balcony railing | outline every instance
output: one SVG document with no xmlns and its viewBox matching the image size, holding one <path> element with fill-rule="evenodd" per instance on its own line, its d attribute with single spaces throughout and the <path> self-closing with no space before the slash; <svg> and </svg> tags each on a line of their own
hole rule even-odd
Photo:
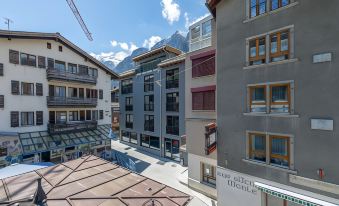
<svg viewBox="0 0 339 206">
<path fill-rule="evenodd" d="M 133 93 L 133 85 L 128 85 L 126 86 L 122 86 L 121 90 L 122 94 L 128 94 Z"/>
<path fill-rule="evenodd" d="M 179 112 L 179 103 L 175 102 L 168 102 L 166 105 L 166 111 L 171 112 Z"/>
<path fill-rule="evenodd" d="M 201 36 L 195 39 L 191 40 L 190 45 L 189 51 L 191 52 L 194 51 L 207 47 L 211 46 L 212 45 L 212 41 L 211 36 Z"/>
<path fill-rule="evenodd" d="M 173 80 L 166 80 L 166 89 L 177 88 L 179 87 L 179 80 L 177 79 Z"/>
<path fill-rule="evenodd" d="M 49 80 L 53 80 L 53 79 L 57 80 L 61 80 L 68 81 L 85 83 L 90 84 L 96 84 L 97 82 L 97 76 L 92 76 L 75 73 L 71 73 L 71 72 L 54 69 L 49 69 L 51 68 L 47 69 L 47 79 Z"/>
<path fill-rule="evenodd" d="M 147 120 L 144 124 L 144 130 L 147 131 L 154 132 L 154 122 L 147 122 Z"/>
<path fill-rule="evenodd" d="M 82 98 L 64 97 L 54 97 L 48 96 L 47 99 L 47 103 L 48 107 L 65 107 L 69 106 L 74 107 L 96 107 L 97 105 L 97 99 L 95 98 Z"/>
<path fill-rule="evenodd" d="M 177 135 L 178 137 L 179 133 L 179 127 L 171 126 L 167 126 L 166 129 L 166 133 L 168 134 Z"/>
<path fill-rule="evenodd" d="M 95 121 L 91 121 L 87 122 L 79 122 L 65 123 L 59 124 L 57 123 L 53 124 L 49 123 L 48 126 L 48 132 L 51 134 L 59 134 L 71 132 L 76 132 L 81 131 L 92 130 L 97 128 L 97 122 Z"/>
</svg>

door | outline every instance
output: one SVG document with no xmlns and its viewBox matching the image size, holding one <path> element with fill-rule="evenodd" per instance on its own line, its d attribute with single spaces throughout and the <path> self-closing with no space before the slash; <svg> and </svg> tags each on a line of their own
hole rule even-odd
<svg viewBox="0 0 339 206">
<path fill-rule="evenodd" d="M 166 141 L 165 144 L 165 157 L 172 158 L 172 143 L 170 141 Z"/>
<path fill-rule="evenodd" d="M 51 158 L 50 160 L 51 155 L 50 157 L 50 151 L 46 151 L 48 152 L 42 152 L 41 155 L 41 161 L 44 162 L 50 162 Z"/>
</svg>

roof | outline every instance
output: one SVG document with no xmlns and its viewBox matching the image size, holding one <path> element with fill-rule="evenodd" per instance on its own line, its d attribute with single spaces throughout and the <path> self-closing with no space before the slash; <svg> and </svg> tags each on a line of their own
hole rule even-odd
<svg viewBox="0 0 339 206">
<path fill-rule="evenodd" d="M 216 15 L 216 7 L 219 2 L 221 2 L 221 0 L 206 0 L 206 5 L 210 11 L 212 13 L 215 18 Z"/>
<path fill-rule="evenodd" d="M 182 51 L 168 45 L 167 45 L 160 47 L 149 51 L 139 55 L 133 58 L 133 61 L 137 62 L 147 58 L 155 55 L 160 53 L 164 51 L 167 52 L 173 53 L 174 54 L 179 55 L 183 52 Z"/>
<path fill-rule="evenodd" d="M 186 54 L 184 53 L 178 56 L 172 57 L 174 58 L 167 59 L 163 61 L 159 64 L 157 65 L 160 67 L 168 67 L 174 65 L 179 64 L 183 62 L 185 62 L 186 56 Z"/>
<path fill-rule="evenodd" d="M 78 206 L 107 205 L 123 206 L 130 205 L 137 206 L 150 205 L 153 200 L 156 206 L 183 206 L 188 204 L 192 198 L 188 195 L 175 189 L 133 172 L 94 156 L 86 156 L 75 160 L 59 164 L 54 166 L 36 170 L 28 173 L 3 179 L 0 182 L 0 204 L 13 203 L 20 201 L 23 205 L 32 202 L 32 196 L 36 192 L 38 184 L 38 179 L 42 178 L 42 188 L 47 197 L 46 204 L 50 206 Z"/>
<path fill-rule="evenodd" d="M 122 79 L 136 75 L 135 74 L 135 69 L 130 69 L 132 70 L 128 70 L 119 74 L 120 79 Z"/>
<path fill-rule="evenodd" d="M 16 31 L 0 30 L 0 38 L 8 38 L 29 39 L 43 39 L 54 40 L 59 42 L 63 44 L 75 52 L 87 59 L 92 63 L 94 64 L 112 76 L 112 78 L 118 78 L 118 74 L 117 74 L 109 68 L 99 61 L 77 46 L 64 37 L 59 33 L 46 33 L 36 32 Z"/>
<path fill-rule="evenodd" d="M 16 164 L 10 165 L 1 169 L 0 170 L 0 179 L 1 179 L 9 177 L 16 175 L 18 175 L 36 170 L 44 168 L 50 166 L 55 165 L 52 163 L 47 163 L 45 164 Z"/>
</svg>

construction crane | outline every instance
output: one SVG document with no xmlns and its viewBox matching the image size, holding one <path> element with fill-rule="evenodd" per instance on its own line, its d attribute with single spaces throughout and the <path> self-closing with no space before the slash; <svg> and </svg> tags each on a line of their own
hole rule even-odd
<svg viewBox="0 0 339 206">
<path fill-rule="evenodd" d="M 74 0 L 66 0 L 68 4 L 75 16 L 80 25 L 85 33 L 87 37 L 90 41 L 94 41 L 93 40 L 92 36 L 84 22 L 76 6 L 73 1 Z"/>
</svg>

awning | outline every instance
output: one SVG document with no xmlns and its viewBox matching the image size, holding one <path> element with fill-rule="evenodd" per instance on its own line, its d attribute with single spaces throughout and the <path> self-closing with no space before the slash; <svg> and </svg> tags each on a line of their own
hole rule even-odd
<svg viewBox="0 0 339 206">
<path fill-rule="evenodd" d="M 255 182 L 255 186 L 261 191 L 270 195 L 295 203 L 306 206 L 338 206 L 338 205 L 320 200 L 318 199 L 303 195 L 293 192 L 275 187 L 261 183 L 257 182 Z"/>
<path fill-rule="evenodd" d="M 38 132 L 20 133 L 19 137 L 23 150 L 23 155 L 34 154 L 57 149 L 63 149 L 67 147 L 89 144 L 102 144 L 103 141 L 107 141 L 108 144 L 110 144 L 110 125 L 99 125 L 96 129 L 78 132 L 71 132 L 63 134 L 58 134 L 50 135 L 47 131 L 42 132 Z"/>
</svg>

